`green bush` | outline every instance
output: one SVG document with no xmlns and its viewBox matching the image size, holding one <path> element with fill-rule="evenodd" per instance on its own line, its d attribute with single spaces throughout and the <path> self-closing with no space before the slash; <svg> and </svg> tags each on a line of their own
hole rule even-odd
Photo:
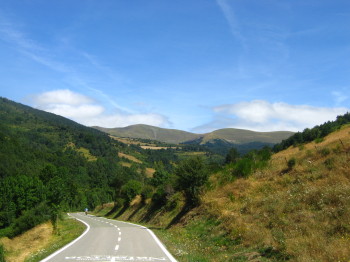
<svg viewBox="0 0 350 262">
<path fill-rule="evenodd" d="M 177 188 L 185 193 L 186 200 L 186 204 L 190 206 L 196 206 L 200 204 L 200 195 L 202 190 L 204 186 L 208 181 L 209 177 L 209 174 L 207 166 L 205 162 L 202 158 L 197 156 L 198 157 L 189 158 L 184 160 L 180 162 L 176 170 L 177 180 Z"/>
<path fill-rule="evenodd" d="M 152 197 L 153 189 L 153 187 L 149 185 L 144 185 L 144 187 L 142 189 L 141 193 L 142 203 L 145 204 L 146 200 Z"/>
<path fill-rule="evenodd" d="M 321 150 L 321 154 L 322 156 L 326 156 L 330 154 L 331 152 L 329 148 L 324 148 Z"/>
<path fill-rule="evenodd" d="M 126 184 L 122 186 L 121 191 L 121 195 L 124 200 L 125 200 L 125 204 L 130 204 L 130 203 L 135 197 L 141 193 L 142 187 L 142 183 L 138 181 L 134 180 L 129 180 Z"/>
<path fill-rule="evenodd" d="M 36 207 L 30 210 L 24 212 L 23 215 L 16 219 L 12 225 L 10 226 L 11 230 L 8 234 L 8 237 L 12 237 L 11 238 L 23 233 L 28 230 L 42 223 L 50 220 L 51 216 L 51 210 L 45 203 L 41 203 Z"/>
<path fill-rule="evenodd" d="M 333 158 L 328 158 L 330 159 L 326 159 L 324 163 L 324 165 L 325 165 L 327 169 L 331 170 L 335 167 L 334 162 L 335 162 Z"/>
<path fill-rule="evenodd" d="M 240 177 L 246 177 L 252 173 L 253 169 L 253 164 L 254 164 L 252 159 L 248 158 L 244 158 L 237 162 L 234 169 L 234 175 Z"/>
<path fill-rule="evenodd" d="M 163 188 L 158 188 L 154 194 L 153 193 L 152 199 L 152 203 L 154 207 L 159 208 L 163 206 L 167 203 L 167 194 Z"/>
<path fill-rule="evenodd" d="M 288 169 L 290 170 L 293 169 L 296 164 L 296 160 L 297 159 L 293 158 L 289 160 L 287 164 L 288 165 Z"/>
<path fill-rule="evenodd" d="M 324 141 L 324 138 L 320 137 L 322 138 L 317 138 L 313 141 L 315 141 L 315 143 L 320 143 Z"/>
</svg>

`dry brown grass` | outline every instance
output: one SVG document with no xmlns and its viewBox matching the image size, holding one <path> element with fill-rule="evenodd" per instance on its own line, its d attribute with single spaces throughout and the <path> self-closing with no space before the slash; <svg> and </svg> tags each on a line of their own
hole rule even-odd
<svg viewBox="0 0 350 262">
<path fill-rule="evenodd" d="M 272 247 L 281 253 L 289 256 L 292 261 L 350 261 L 350 163 L 348 153 L 350 146 L 350 127 L 346 127 L 330 135 L 321 143 L 312 143 L 299 147 L 290 148 L 273 156 L 269 168 L 259 172 L 246 179 L 238 179 L 221 187 L 217 190 L 208 192 L 203 198 L 202 208 L 214 216 L 219 217 L 228 232 L 234 237 L 242 239 L 242 245 L 252 247 Z M 287 161 L 292 158 L 296 158 L 296 165 L 291 169 L 287 169 Z"/>
<path fill-rule="evenodd" d="M 124 167 L 129 167 L 129 168 L 133 165 L 131 163 L 125 162 L 120 162 L 120 164 Z"/>
<path fill-rule="evenodd" d="M 142 164 L 141 163 L 143 162 L 141 161 L 135 157 L 121 152 L 119 152 L 118 155 L 120 158 L 125 158 L 136 163 Z"/>
<path fill-rule="evenodd" d="M 153 168 L 146 168 L 146 176 L 149 178 L 153 177 L 153 174 L 157 171 Z"/>
<path fill-rule="evenodd" d="M 19 236 L 12 239 L 4 238 L 0 240 L 0 243 L 2 243 L 9 254 L 6 258 L 8 262 L 20 262 L 25 261 L 26 257 L 32 254 L 45 247 L 52 237 L 52 231 L 53 229 L 51 223 L 46 223 L 32 229 L 25 233 Z"/>
</svg>

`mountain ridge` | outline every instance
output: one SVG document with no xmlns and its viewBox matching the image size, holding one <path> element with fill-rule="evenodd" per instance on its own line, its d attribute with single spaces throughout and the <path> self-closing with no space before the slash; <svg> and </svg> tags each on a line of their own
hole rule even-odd
<svg viewBox="0 0 350 262">
<path fill-rule="evenodd" d="M 156 140 L 166 143 L 179 144 L 183 143 L 204 144 L 210 143 L 215 139 L 227 141 L 231 144 L 242 144 L 255 142 L 259 142 L 271 144 L 275 144 L 291 136 L 295 132 L 285 131 L 259 132 L 249 130 L 233 128 L 225 128 L 216 130 L 208 133 L 200 134 L 174 129 L 167 129 L 148 125 L 138 124 L 120 128 L 108 128 L 93 126 L 94 128 L 114 136 L 121 137 Z"/>
</svg>

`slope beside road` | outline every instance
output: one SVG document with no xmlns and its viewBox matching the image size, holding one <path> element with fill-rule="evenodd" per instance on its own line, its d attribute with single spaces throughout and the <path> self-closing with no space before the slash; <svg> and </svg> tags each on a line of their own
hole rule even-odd
<svg viewBox="0 0 350 262">
<path fill-rule="evenodd" d="M 88 215 L 87 216 L 82 213 L 69 214 L 75 218 L 84 223 L 87 227 L 86 231 L 78 238 L 63 248 L 59 250 L 50 256 L 40 262 L 85 261 L 98 261 L 102 262 L 106 261 L 110 262 L 129 261 L 149 262 L 156 261 L 174 262 L 176 261 L 154 234 L 151 230 L 141 226 L 129 223 Z"/>
</svg>

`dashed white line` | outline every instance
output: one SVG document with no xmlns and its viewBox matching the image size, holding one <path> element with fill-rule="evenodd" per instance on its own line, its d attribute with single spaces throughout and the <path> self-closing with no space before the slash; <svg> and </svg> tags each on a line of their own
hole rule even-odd
<svg viewBox="0 0 350 262">
<path fill-rule="evenodd" d="M 115 247 L 115 251 L 118 251 L 119 249 L 119 245 L 116 245 Z"/>
<path fill-rule="evenodd" d="M 118 240 L 119 243 L 121 241 L 121 237 L 119 237 Z"/>
</svg>

